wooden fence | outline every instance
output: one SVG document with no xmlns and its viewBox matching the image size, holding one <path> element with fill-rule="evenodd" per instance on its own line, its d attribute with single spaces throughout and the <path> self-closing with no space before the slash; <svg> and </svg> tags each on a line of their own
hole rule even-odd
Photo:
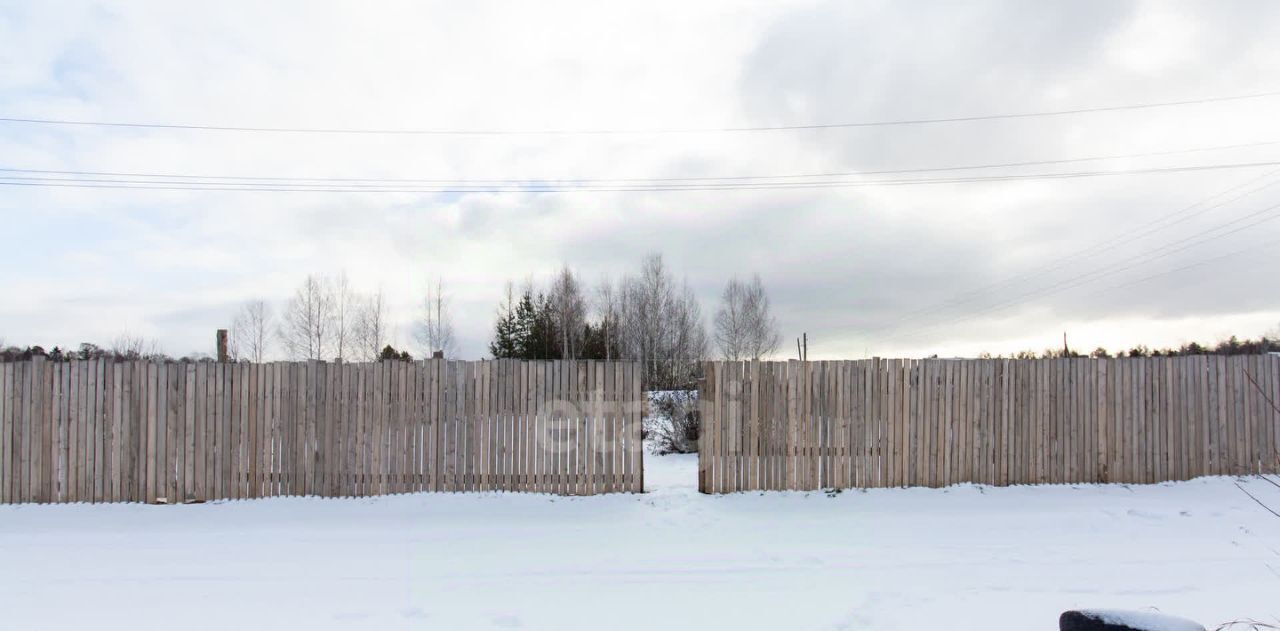
<svg viewBox="0 0 1280 631">
<path fill-rule="evenodd" d="M 1203 356 L 1166 358 L 995 360 L 874 360 L 819 362 L 707 362 L 699 391 L 703 428 L 699 458 L 699 485 L 702 492 L 949 485 L 966 481 L 993 485 L 1098 482 L 1150 483 L 1203 476 L 1277 472 L 1280 459 L 1280 355 L 1263 356 Z"/>
<path fill-rule="evenodd" d="M 424 491 L 521 491 L 579 495 L 642 490 L 640 378 L 637 364 L 577 361 L 525 362 L 510 360 L 468 362 L 437 360 L 356 364 L 324 362 L 245 364 L 86 361 L 56 362 L 38 359 L 0 364 L 0 502 L 179 502 L 289 495 L 362 496 Z"/>
</svg>

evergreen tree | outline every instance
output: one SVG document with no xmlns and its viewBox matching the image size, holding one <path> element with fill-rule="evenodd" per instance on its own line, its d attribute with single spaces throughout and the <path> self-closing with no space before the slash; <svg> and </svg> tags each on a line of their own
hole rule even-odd
<svg viewBox="0 0 1280 631">
<path fill-rule="evenodd" d="M 520 337 L 516 312 L 509 303 L 500 308 L 495 325 L 494 337 L 489 346 L 489 351 L 493 358 L 521 358 L 520 352 L 523 341 Z"/>
</svg>

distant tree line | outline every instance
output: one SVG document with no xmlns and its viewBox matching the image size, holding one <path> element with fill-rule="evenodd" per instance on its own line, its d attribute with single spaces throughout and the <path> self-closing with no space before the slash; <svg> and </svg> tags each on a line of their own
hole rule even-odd
<svg viewBox="0 0 1280 631">
<path fill-rule="evenodd" d="M 37 356 L 43 357 L 51 361 L 64 361 L 98 359 L 106 359 L 118 361 L 143 360 L 174 362 L 187 362 L 214 361 L 210 357 L 201 355 L 173 358 L 163 353 L 157 341 L 129 335 L 120 335 L 106 348 L 90 343 L 82 343 L 75 349 L 63 349 L 57 346 L 47 349 L 38 345 L 22 347 L 6 346 L 0 341 L 0 361 L 25 361 Z"/>
<path fill-rule="evenodd" d="M 1280 352 L 1280 332 L 1255 339 L 1240 339 L 1234 336 L 1214 344 L 1203 344 L 1192 342 L 1177 347 L 1155 348 L 1139 345 L 1113 354 L 1101 346 L 1086 354 L 1069 348 L 1049 349 L 1040 352 L 1025 350 L 1009 355 L 1015 359 L 1058 358 L 1169 357 L 1207 355 L 1252 355 L 1276 352 Z M 988 358 L 1000 358 L 1004 356 L 984 353 L 979 357 Z"/>
</svg>

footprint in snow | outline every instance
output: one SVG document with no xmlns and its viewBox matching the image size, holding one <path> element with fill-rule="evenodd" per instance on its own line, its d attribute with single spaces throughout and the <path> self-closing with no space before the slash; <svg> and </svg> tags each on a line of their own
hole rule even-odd
<svg viewBox="0 0 1280 631">
<path fill-rule="evenodd" d="M 355 621 L 368 619 L 370 616 L 370 612 L 340 612 L 333 615 L 333 619 L 340 621 Z"/>
<path fill-rule="evenodd" d="M 1137 517 L 1147 519 L 1161 519 L 1162 515 L 1155 513 L 1133 509 L 1128 509 L 1125 514 L 1133 517 Z"/>
</svg>

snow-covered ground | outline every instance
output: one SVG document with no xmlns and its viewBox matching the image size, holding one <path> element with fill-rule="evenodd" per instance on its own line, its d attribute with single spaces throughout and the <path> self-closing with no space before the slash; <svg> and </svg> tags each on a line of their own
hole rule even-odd
<svg viewBox="0 0 1280 631">
<path fill-rule="evenodd" d="M 1053 630 L 1062 610 L 1081 607 L 1153 609 L 1195 619 L 1209 626 L 1246 617 L 1276 624 L 1280 611 L 1280 522 L 1224 478 L 1142 487 L 1109 486 L 919 489 L 840 493 L 778 493 L 709 497 L 696 494 L 694 456 L 647 457 L 650 493 L 574 499 L 524 495 L 418 495 L 371 499 L 277 499 L 182 506 L 80 505 L 0 507 L 0 627 L 7 629 L 466 629 L 479 628 L 580 629 L 970 629 Z M 1258 477 L 1239 484 L 1272 507 L 1280 507 L 1280 488 Z"/>
</svg>

